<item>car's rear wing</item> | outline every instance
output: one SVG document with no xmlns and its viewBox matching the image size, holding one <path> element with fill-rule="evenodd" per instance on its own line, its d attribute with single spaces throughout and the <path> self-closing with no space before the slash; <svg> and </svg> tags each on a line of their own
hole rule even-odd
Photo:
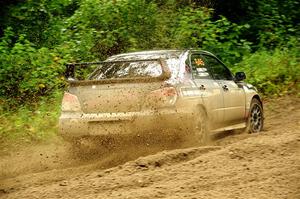
<svg viewBox="0 0 300 199">
<path fill-rule="evenodd" d="M 106 79 L 100 80 L 76 80 L 76 70 L 80 68 L 81 69 L 88 68 L 89 66 L 96 65 L 100 65 L 106 63 L 124 63 L 150 61 L 156 61 L 160 63 L 162 67 L 162 73 L 159 77 L 153 78 L 147 78 L 153 80 L 157 79 L 159 80 L 166 79 L 170 78 L 171 74 L 169 69 L 166 64 L 162 59 L 139 59 L 135 60 L 126 60 L 110 61 L 90 62 L 74 63 L 70 63 L 66 64 L 65 77 L 67 78 L 69 83 L 74 84 L 86 84 L 99 82 L 98 83 L 104 82 L 119 81 L 129 81 L 133 79 L 134 78 L 123 78 L 111 80 Z M 137 81 L 139 79 L 146 79 L 144 78 L 136 78 L 133 80 Z"/>
</svg>

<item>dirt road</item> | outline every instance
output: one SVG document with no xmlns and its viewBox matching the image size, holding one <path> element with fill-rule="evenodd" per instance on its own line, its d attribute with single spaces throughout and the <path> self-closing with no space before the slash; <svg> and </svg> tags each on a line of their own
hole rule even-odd
<svg viewBox="0 0 300 199">
<path fill-rule="evenodd" d="M 203 198 L 207 199 L 257 198 L 261 199 L 268 198 L 283 198 L 296 199 L 300 198 L 300 98 L 295 97 L 286 97 L 266 102 L 266 120 L 265 131 L 259 134 L 225 133 L 215 135 L 212 143 L 207 146 L 170 150 L 159 152 L 157 148 L 140 150 L 131 147 L 130 151 L 122 151 L 100 160 L 94 159 L 83 162 L 72 158 L 63 150 L 67 147 L 61 143 L 24 149 L 1 158 L 0 198 L 7 198 L 145 198 Z M 145 154 L 155 153 L 153 156 Z"/>
</svg>

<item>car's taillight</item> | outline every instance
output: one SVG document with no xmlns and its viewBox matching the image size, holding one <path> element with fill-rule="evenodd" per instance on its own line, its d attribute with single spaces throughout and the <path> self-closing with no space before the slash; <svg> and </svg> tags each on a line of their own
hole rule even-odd
<svg viewBox="0 0 300 199">
<path fill-rule="evenodd" d="M 67 92 L 65 92 L 63 97 L 62 104 L 62 111 L 75 112 L 80 111 L 81 109 L 79 101 L 76 95 L 71 94 Z"/>
<path fill-rule="evenodd" d="M 162 94 L 162 98 L 163 102 L 168 103 L 166 104 L 172 105 L 176 102 L 177 98 L 177 92 L 175 88 L 173 87 L 165 87 L 167 88 L 162 88 L 161 90 Z"/>
<path fill-rule="evenodd" d="M 152 106 L 155 107 L 165 107 L 174 105 L 177 99 L 177 92 L 175 88 L 170 86 L 166 87 L 164 87 L 160 89 L 155 90 L 150 93 L 147 99 L 148 100 L 147 104 Z"/>
</svg>

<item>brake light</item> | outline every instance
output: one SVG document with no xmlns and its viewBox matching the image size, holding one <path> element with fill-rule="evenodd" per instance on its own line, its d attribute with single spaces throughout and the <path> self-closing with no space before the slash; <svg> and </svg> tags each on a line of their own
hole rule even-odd
<svg viewBox="0 0 300 199">
<path fill-rule="evenodd" d="M 152 106 L 153 107 L 165 107 L 174 105 L 177 99 L 177 92 L 175 88 L 173 87 L 163 87 L 163 88 L 152 91 L 149 95 L 147 99 L 148 100 L 147 104 Z"/>
<path fill-rule="evenodd" d="M 65 92 L 63 97 L 62 104 L 62 111 L 67 111 L 72 112 L 81 111 L 81 109 L 79 101 L 76 95 L 71 94 L 67 92 Z"/>
<path fill-rule="evenodd" d="M 173 87 L 168 87 L 160 89 L 162 93 L 162 95 L 167 96 L 177 96 L 177 92 L 175 88 Z"/>
</svg>

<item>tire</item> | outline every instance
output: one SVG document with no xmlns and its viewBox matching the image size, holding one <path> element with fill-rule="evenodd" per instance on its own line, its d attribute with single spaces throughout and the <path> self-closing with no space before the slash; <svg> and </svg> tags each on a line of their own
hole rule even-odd
<svg viewBox="0 0 300 199">
<path fill-rule="evenodd" d="M 249 133 L 257 133 L 262 131 L 263 129 L 264 121 L 264 117 L 262 105 L 260 101 L 254 98 L 255 99 L 252 99 L 250 107 L 249 114 L 247 122 L 246 132 Z"/>
<path fill-rule="evenodd" d="M 201 107 L 195 114 L 194 121 L 195 121 L 194 126 L 194 131 L 193 136 L 194 134 L 194 141 L 197 143 L 195 144 L 203 145 L 207 144 L 208 140 L 209 142 L 208 129 L 208 125 L 207 116 L 205 112 Z"/>
</svg>

